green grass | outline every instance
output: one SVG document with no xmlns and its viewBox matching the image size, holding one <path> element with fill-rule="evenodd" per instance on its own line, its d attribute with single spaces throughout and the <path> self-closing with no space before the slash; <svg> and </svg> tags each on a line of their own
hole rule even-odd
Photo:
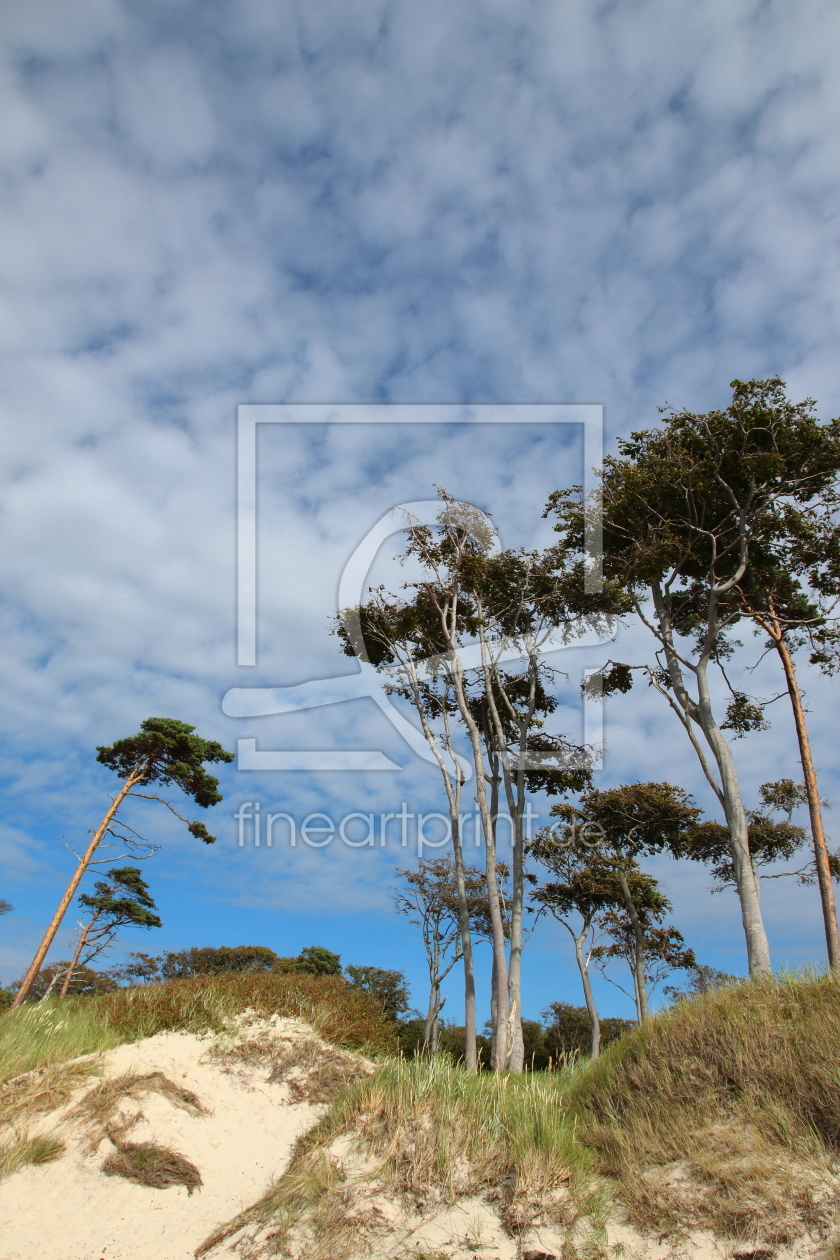
<svg viewBox="0 0 840 1260">
<path fill-rule="evenodd" d="M 312 1024 L 325 1039 L 343 1047 L 377 1054 L 394 1049 L 395 1035 L 374 1000 L 335 977 L 248 972 L 176 980 L 167 984 L 130 988 L 93 996 L 51 1001 L 0 1013 L 0 1083 L 30 1070 L 147 1037 L 163 1031 L 228 1032 L 236 1015 L 250 1009 L 263 1018 L 278 1014 L 300 1018 Z"/>
<path fill-rule="evenodd" d="M 365 1214 L 349 1207 L 369 1192 L 428 1206 L 470 1195 L 490 1194 L 506 1228 L 515 1236 L 539 1218 L 573 1234 L 578 1248 L 587 1229 L 595 1252 L 603 1245 L 602 1225 L 612 1201 L 643 1234 L 678 1237 L 705 1228 L 722 1237 L 775 1248 L 810 1232 L 825 1238 L 833 1219 L 840 1134 L 840 982 L 830 976 L 800 975 L 733 985 L 677 1006 L 617 1041 L 593 1064 L 584 1062 L 557 1072 L 497 1077 L 487 1073 L 472 1076 L 446 1058 L 384 1061 L 373 1075 L 343 1090 L 321 1122 L 299 1141 L 287 1171 L 259 1204 L 208 1241 L 207 1249 L 249 1222 L 274 1220 L 283 1239 L 315 1260 L 337 1260 L 375 1242 L 363 1236 Z M 331 1155 L 336 1140 L 351 1154 L 343 1166 Z"/>
<path fill-rule="evenodd" d="M 0 1181 L 24 1165 L 36 1165 L 52 1161 L 60 1156 L 64 1149 L 64 1141 L 52 1135 L 41 1135 L 33 1137 L 13 1137 L 0 1145 Z"/>
</svg>

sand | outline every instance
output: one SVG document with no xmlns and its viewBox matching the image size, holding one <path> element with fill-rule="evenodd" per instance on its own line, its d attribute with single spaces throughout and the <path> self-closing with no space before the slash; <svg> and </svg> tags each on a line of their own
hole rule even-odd
<svg viewBox="0 0 840 1260">
<path fill-rule="evenodd" d="M 288 1086 L 267 1081 L 265 1065 L 234 1064 L 227 1067 L 210 1059 L 211 1039 L 178 1033 L 167 1033 L 100 1055 L 105 1075 L 158 1071 L 197 1094 L 209 1114 L 193 1115 L 154 1093 L 128 1109 L 142 1112 L 145 1119 L 130 1129 L 131 1142 L 156 1141 L 176 1149 L 198 1166 L 204 1185 L 190 1196 L 183 1186 L 154 1189 L 102 1174 L 101 1166 L 113 1147 L 107 1138 L 93 1155 L 79 1130 L 64 1120 L 69 1107 L 46 1118 L 32 1128 L 42 1132 L 58 1130 L 67 1143 L 67 1152 L 53 1163 L 21 1169 L 0 1185 L 0 1260 L 192 1260 L 195 1248 L 217 1227 L 257 1200 L 286 1165 L 296 1138 L 310 1127 L 325 1109 L 288 1101 Z M 274 1020 L 276 1032 L 290 1036 L 311 1031 L 294 1020 Z"/>
</svg>

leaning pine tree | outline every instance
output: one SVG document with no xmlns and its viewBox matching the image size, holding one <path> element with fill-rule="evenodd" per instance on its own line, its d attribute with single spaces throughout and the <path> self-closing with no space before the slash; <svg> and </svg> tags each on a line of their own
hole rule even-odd
<svg viewBox="0 0 840 1260">
<path fill-rule="evenodd" d="M 206 809 L 222 800 L 217 779 L 205 771 L 204 763 L 228 763 L 234 760 L 234 754 L 227 752 L 218 742 L 206 740 L 194 734 L 194 727 L 178 720 L 167 718 L 150 718 L 142 722 L 139 734 L 116 741 L 113 746 L 100 746 L 97 750 L 97 761 L 114 771 L 123 782 L 81 858 L 16 995 L 13 1006 L 18 1006 L 25 1001 L 82 878 L 94 858 L 99 845 L 115 824 L 120 808 L 128 797 L 157 801 L 186 823 L 191 834 L 209 844 L 216 841 L 202 822 L 189 822 L 162 796 L 145 790 L 159 783 L 162 787 L 177 786 L 200 806 Z"/>
</svg>

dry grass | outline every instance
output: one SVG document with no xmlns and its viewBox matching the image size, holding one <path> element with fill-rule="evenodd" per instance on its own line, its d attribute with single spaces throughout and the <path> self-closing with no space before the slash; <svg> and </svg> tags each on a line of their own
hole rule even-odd
<svg viewBox="0 0 840 1260">
<path fill-rule="evenodd" d="M 263 1019 L 280 1014 L 305 1020 L 326 1040 L 344 1048 L 383 1054 L 395 1050 L 395 1033 L 376 1002 L 365 993 L 353 989 L 339 977 L 246 972 L 173 981 L 167 984 L 123 989 L 114 992 L 24 1007 L 0 1014 L 0 1083 L 29 1071 L 167 1031 L 202 1033 L 231 1031 L 238 1015 L 250 1010 Z"/>
<path fill-rule="evenodd" d="M 97 1074 L 100 1069 L 96 1062 L 86 1062 L 52 1065 L 25 1074 L 0 1086 L 0 1125 L 16 1125 L 55 1110 L 69 1102 L 74 1092 L 93 1075 Z"/>
<path fill-rule="evenodd" d="M 249 1010 L 262 1019 L 278 1015 L 298 1018 L 310 1024 L 323 1038 L 345 1048 L 383 1052 L 394 1048 L 395 1035 L 376 1002 L 367 995 L 352 988 L 339 977 L 259 972 L 242 972 L 172 981 L 168 984 L 124 989 L 89 999 L 89 1005 L 96 1008 L 122 1040 L 134 1040 L 168 1030 L 197 1032 L 229 1030 L 236 1016 Z"/>
<path fill-rule="evenodd" d="M 314 1104 L 330 1103 L 348 1085 L 363 1079 L 372 1072 L 372 1066 L 358 1056 L 328 1045 L 315 1037 L 299 1037 L 289 1042 L 281 1049 L 272 1069 L 269 1081 L 286 1081 L 292 1102 L 305 1101 Z"/>
<path fill-rule="evenodd" d="M 60 1156 L 64 1150 L 64 1142 L 53 1135 L 40 1135 L 33 1137 L 22 1135 L 15 1135 L 5 1139 L 0 1146 L 0 1180 L 26 1165 L 37 1165 L 52 1161 Z"/>
<path fill-rule="evenodd" d="M 121 1116 L 121 1108 L 126 1101 L 139 1101 L 153 1093 L 163 1096 L 174 1105 L 195 1115 L 206 1114 L 207 1109 L 193 1092 L 177 1084 L 160 1072 L 141 1074 L 129 1072 L 118 1076 L 107 1078 L 88 1091 L 67 1116 L 67 1121 L 76 1121 L 87 1131 L 91 1148 L 95 1150 L 106 1135 L 119 1146 L 120 1137 L 141 1117 L 139 1112 L 127 1119 Z"/>
<path fill-rule="evenodd" d="M 393 1227 L 392 1220 L 378 1209 L 383 1197 L 418 1213 L 466 1195 L 482 1194 L 494 1201 L 505 1227 L 515 1233 L 539 1222 L 571 1226 L 581 1211 L 596 1211 L 598 1202 L 590 1173 L 591 1157 L 575 1141 L 574 1122 L 565 1116 L 561 1101 L 574 1070 L 521 1077 L 471 1076 L 445 1058 L 390 1061 L 342 1092 L 320 1124 L 299 1141 L 288 1169 L 260 1204 L 206 1241 L 196 1254 L 202 1255 L 244 1226 L 275 1221 L 277 1230 L 271 1245 L 282 1254 L 305 1254 L 308 1260 L 342 1260 Z"/>
<path fill-rule="evenodd" d="M 103 1162 L 102 1171 L 111 1176 L 119 1176 L 142 1185 L 154 1188 L 166 1188 L 173 1185 L 184 1185 L 190 1194 L 203 1184 L 199 1169 L 184 1156 L 178 1152 L 151 1142 L 141 1143 L 120 1142 L 116 1150 Z"/>
<path fill-rule="evenodd" d="M 692 1228 L 710 1228 L 722 1237 L 757 1237 L 768 1246 L 789 1242 L 807 1230 L 824 1233 L 833 1215 L 833 1159 L 840 1151 L 840 1096 L 837 1048 L 840 1043 L 840 983 L 829 977 L 790 977 L 782 981 L 756 981 L 716 991 L 660 1016 L 612 1047 L 573 1084 L 567 1104 L 579 1119 L 581 1140 L 598 1152 L 600 1170 L 616 1178 L 634 1224 L 644 1231 L 678 1234 Z"/>
</svg>

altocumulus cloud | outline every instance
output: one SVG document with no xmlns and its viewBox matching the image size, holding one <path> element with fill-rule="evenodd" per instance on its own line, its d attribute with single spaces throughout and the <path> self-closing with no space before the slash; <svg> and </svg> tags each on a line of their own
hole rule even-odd
<svg viewBox="0 0 840 1260">
<path fill-rule="evenodd" d="M 777 373 L 836 412 L 839 85 L 834 65 L 840 15 L 824 3 L 582 3 L 347 4 L 54 2 L 21 1 L 3 9 L 0 93 L 4 277 L 0 300 L 6 552 L 2 615 L 11 866 L 36 923 L 62 877 L 57 835 L 79 836 L 91 822 L 106 782 L 89 768 L 90 750 L 153 712 L 175 712 L 230 742 L 218 697 L 233 682 L 233 415 L 237 401 L 603 401 L 611 434 L 651 420 L 661 401 L 701 408 L 723 402 L 730 377 Z M 547 488 L 580 475 L 580 452 L 561 442 L 536 470 L 524 457 L 506 483 L 500 447 L 466 457 L 456 444 L 374 452 L 367 436 L 308 447 L 291 434 L 277 460 L 278 521 L 296 540 L 287 572 L 296 597 L 271 602 L 280 683 L 322 671 L 334 645 L 313 646 L 330 591 L 317 572 L 318 545 L 365 530 L 370 485 L 399 502 L 442 482 L 507 515 L 514 542 L 526 542 Z M 642 697 L 610 716 L 612 772 L 697 782 L 688 753 L 660 740 L 669 718 Z M 267 867 L 258 888 L 220 852 L 208 857 L 173 837 L 157 869 L 200 882 L 198 896 L 289 901 L 289 885 Z M 306 857 L 298 867 L 311 904 L 383 906 L 382 865 L 346 860 L 316 866 Z M 789 734 L 780 713 L 777 732 L 746 742 L 740 755 L 750 784 L 788 767 Z M 337 741 L 376 739 L 376 715 L 346 705 L 329 726 Z M 331 801 L 329 783 L 284 780 L 287 805 L 304 813 Z M 799 897 L 771 912 L 794 923 L 790 956 L 818 947 Z M 372 809 L 401 795 L 371 782 L 359 790 Z M 400 775 L 400 790 L 436 793 L 415 767 Z M 813 717 L 822 748 L 830 736 L 828 702 Z M 294 738 L 322 737 L 317 717 Z"/>
</svg>

